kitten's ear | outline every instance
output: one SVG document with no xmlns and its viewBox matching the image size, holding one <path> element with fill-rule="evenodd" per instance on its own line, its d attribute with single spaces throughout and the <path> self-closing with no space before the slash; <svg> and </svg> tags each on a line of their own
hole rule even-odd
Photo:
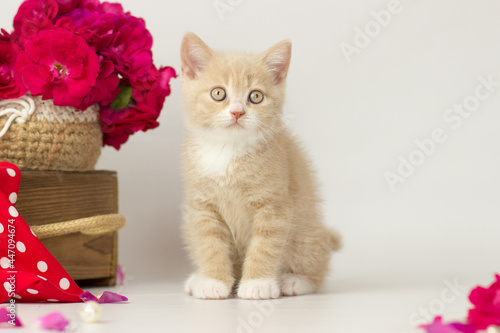
<svg viewBox="0 0 500 333">
<path fill-rule="evenodd" d="M 286 79 L 290 63 L 291 55 L 291 49 L 292 45 L 289 40 L 283 40 L 264 52 L 263 57 L 264 66 L 273 74 L 275 82 L 279 84 Z"/>
<path fill-rule="evenodd" d="M 212 57 L 212 51 L 195 33 L 187 32 L 182 40 L 181 49 L 181 68 L 183 75 L 188 77 L 192 79 L 196 78 L 197 74 L 203 72 L 206 68 Z"/>
</svg>

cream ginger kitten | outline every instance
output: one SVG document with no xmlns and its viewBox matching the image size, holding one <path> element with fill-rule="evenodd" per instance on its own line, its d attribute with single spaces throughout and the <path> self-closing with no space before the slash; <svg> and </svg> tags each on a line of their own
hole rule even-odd
<svg viewBox="0 0 500 333">
<path fill-rule="evenodd" d="M 291 56 L 291 42 L 282 41 L 263 53 L 255 55 L 215 52 L 208 47 L 194 33 L 187 33 L 182 41 L 181 52 L 183 90 L 188 134 L 185 139 L 184 154 L 184 170 L 186 194 L 184 230 L 185 242 L 197 270 L 186 282 L 185 289 L 190 295 L 205 299 L 223 299 L 229 297 L 233 288 L 239 297 L 245 299 L 266 299 L 311 293 L 321 285 L 327 272 L 331 252 L 340 248 L 339 236 L 322 224 L 316 185 L 309 162 L 300 146 L 282 122 L 286 78 Z"/>
</svg>

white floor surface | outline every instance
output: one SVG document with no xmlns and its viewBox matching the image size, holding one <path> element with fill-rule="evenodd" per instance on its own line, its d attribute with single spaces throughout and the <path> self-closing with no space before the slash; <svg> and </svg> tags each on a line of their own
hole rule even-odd
<svg viewBox="0 0 500 333">
<path fill-rule="evenodd" d="M 315 294 L 296 297 L 287 297 L 272 301 L 250 301 L 237 299 L 219 300 L 198 300 L 183 293 L 182 281 L 168 283 L 154 278 L 142 280 L 129 278 L 125 285 L 111 288 L 91 288 L 90 291 L 97 294 L 105 290 L 113 291 L 129 297 L 129 302 L 118 304 L 104 304 L 101 322 L 94 324 L 84 323 L 79 317 L 80 304 L 18 304 L 18 315 L 26 327 L 13 331 L 18 332 L 37 332 L 32 326 L 33 321 L 38 317 L 53 311 L 61 311 L 72 323 L 74 332 L 204 332 L 208 333 L 309 332 L 370 333 L 409 333 L 418 332 L 413 326 L 434 312 L 446 313 L 445 319 L 459 319 L 464 317 L 468 306 L 467 295 L 472 285 L 461 285 L 456 281 L 448 281 L 432 286 L 392 286 L 367 279 L 330 279 L 322 291 Z"/>
</svg>

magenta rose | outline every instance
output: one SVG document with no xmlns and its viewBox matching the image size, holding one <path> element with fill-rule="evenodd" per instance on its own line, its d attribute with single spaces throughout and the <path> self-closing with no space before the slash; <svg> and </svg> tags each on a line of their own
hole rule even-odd
<svg viewBox="0 0 500 333">
<path fill-rule="evenodd" d="M 479 286 L 472 290 L 468 298 L 475 307 L 469 311 L 468 318 L 468 322 L 478 329 L 485 329 L 492 325 L 496 326 L 500 326 L 500 276 L 497 273 L 495 282 L 486 288 Z"/>
<path fill-rule="evenodd" d="M 59 8 L 59 15 L 63 15 L 74 10 L 89 10 L 94 11 L 98 10 L 98 9 L 100 5 L 99 0 L 56 0 L 58 4 Z"/>
<path fill-rule="evenodd" d="M 119 3 L 115 3 L 106 2 L 102 3 L 99 9 L 101 13 L 111 13 L 119 15 L 123 15 L 124 13 L 124 11 L 122 5 Z"/>
<path fill-rule="evenodd" d="M 85 97 L 81 104 L 79 108 L 81 109 L 85 109 L 92 105 L 96 103 L 100 103 L 102 105 L 107 105 L 111 103 L 117 96 L 120 91 L 118 87 L 120 80 L 118 76 L 115 72 L 115 68 L 112 62 L 108 60 L 106 60 L 101 56 L 99 58 L 100 68 L 97 79 L 95 85 L 91 89 L 90 93 Z"/>
<path fill-rule="evenodd" d="M 47 31 L 41 31 L 24 45 L 24 50 L 19 53 L 15 69 L 20 73 L 24 83 L 33 95 L 42 95 L 44 99 L 53 99 L 55 105 L 79 108 L 86 96 L 91 93 L 91 88 L 96 82 L 99 72 L 99 60 L 93 49 L 87 44 L 83 38 L 63 29 Z"/>
<path fill-rule="evenodd" d="M 56 0 L 59 5 L 59 10 L 58 15 L 55 20 L 56 24 L 62 18 L 72 18 L 73 23 L 84 20 L 93 13 L 101 12 L 101 5 L 98 0 Z"/>
<path fill-rule="evenodd" d="M 20 50 L 20 46 L 10 41 L 9 35 L 0 35 L 0 99 L 6 99 L 17 98 L 23 95 L 27 92 L 27 88 L 23 85 L 20 77 L 15 70 L 15 65 L 17 56 Z"/>
<path fill-rule="evenodd" d="M 40 30 L 52 29 L 54 25 L 53 21 L 58 12 L 58 3 L 54 0 L 27 0 L 21 4 L 17 13 L 14 19 L 14 31 L 12 35 L 19 40 L 22 45 L 28 40 L 36 35 Z"/>
<path fill-rule="evenodd" d="M 126 142 L 129 136 L 136 132 L 141 130 L 144 131 L 158 127 L 159 123 L 156 121 L 157 115 L 154 109 L 146 105 L 139 106 L 132 106 L 125 109 L 117 110 L 110 107 L 101 107 L 100 114 L 101 125 L 103 133 L 103 144 L 113 146 L 118 150 L 122 144 Z"/>
<path fill-rule="evenodd" d="M 86 38 L 90 45 L 94 46 L 97 52 L 113 62 L 117 71 L 124 77 L 130 79 L 131 81 L 146 80 L 153 65 L 151 46 L 152 48 L 152 37 L 150 33 L 146 28 L 144 20 L 134 17 L 129 14 L 117 14 L 114 12 L 106 12 L 104 13 L 92 13 L 86 16 L 84 19 L 75 21 L 75 25 L 77 29 L 85 28 L 85 29 L 94 33 Z"/>
<path fill-rule="evenodd" d="M 34 95 L 41 95 L 43 99 L 53 99 L 54 105 L 69 106 L 82 110 L 93 104 L 99 104 L 101 123 L 104 135 L 104 144 L 111 145 L 118 149 L 134 132 L 147 130 L 159 126 L 157 119 L 163 107 L 165 99 L 170 93 L 169 80 L 176 76 L 175 69 L 168 67 L 158 69 L 153 65 L 152 52 L 152 37 L 143 20 L 123 11 L 122 4 L 105 2 L 101 4 L 99 0 L 25 0 L 21 5 L 14 21 L 13 43 L 0 37 L 0 98 L 18 97 L 28 91 Z"/>
<path fill-rule="evenodd" d="M 54 0 L 57 2 L 59 10 L 58 11 L 59 15 L 66 13 L 79 7 L 81 1 L 79 0 Z"/>
<path fill-rule="evenodd" d="M 170 93 L 170 88 L 169 83 L 171 78 L 176 77 L 176 73 L 174 69 L 170 67 L 164 67 L 159 70 L 153 66 L 146 81 L 139 81 L 134 83 L 130 86 L 121 86 L 132 90 L 129 96 L 131 97 L 127 104 L 122 109 L 115 109 L 111 107 L 102 107 L 100 113 L 101 125 L 103 132 L 103 138 L 104 144 L 113 146 L 117 149 L 128 140 L 129 136 L 138 131 L 146 131 L 159 125 L 157 119 L 163 107 L 165 99 Z M 121 80 L 125 83 L 129 80 Z"/>
<path fill-rule="evenodd" d="M 175 78 L 177 76 L 175 70 L 171 67 L 163 67 L 159 70 L 153 66 L 146 81 L 138 81 L 131 84 L 133 88 L 132 97 L 138 105 L 144 104 L 149 105 L 159 114 L 161 111 L 166 97 L 170 95 L 170 87 L 169 83 L 171 78 Z"/>
<path fill-rule="evenodd" d="M 146 28 L 144 20 L 127 15 L 121 17 L 126 21 L 116 32 L 112 41 L 108 48 L 102 51 L 102 54 L 109 57 L 115 64 L 119 72 L 124 76 L 128 78 L 132 81 L 145 80 L 148 76 L 153 64 L 152 53 L 151 49 L 153 41 L 150 33 Z"/>
</svg>

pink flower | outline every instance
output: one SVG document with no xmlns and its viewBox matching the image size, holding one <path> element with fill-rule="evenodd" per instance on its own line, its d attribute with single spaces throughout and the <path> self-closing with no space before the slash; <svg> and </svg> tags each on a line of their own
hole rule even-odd
<svg viewBox="0 0 500 333">
<path fill-rule="evenodd" d="M 500 275 L 495 274 L 496 281 L 486 288 L 479 286 L 472 290 L 469 296 L 469 299 L 474 306 L 474 308 L 469 310 L 468 319 L 467 317 L 468 323 L 473 325 L 478 329 L 485 329 L 493 325 L 500 326 Z"/>
<path fill-rule="evenodd" d="M 128 140 L 128 137 L 135 132 L 140 131 L 145 131 L 155 128 L 159 125 L 157 119 L 163 107 L 165 99 L 170 93 L 170 88 L 169 83 L 171 78 L 176 77 L 176 73 L 174 69 L 170 67 L 164 67 L 159 70 L 153 66 L 146 81 L 132 82 L 132 90 L 128 100 L 125 101 L 125 105 L 117 107 L 111 103 L 111 107 L 101 107 L 100 115 L 104 144 L 113 146 L 117 149 Z"/>
<path fill-rule="evenodd" d="M 47 31 L 41 31 L 34 37 L 26 42 L 24 50 L 19 53 L 15 69 L 20 73 L 24 83 L 33 95 L 42 95 L 44 99 L 54 99 L 54 105 L 79 107 L 88 94 L 91 93 L 91 88 L 96 82 L 99 71 L 99 61 L 96 54 L 83 38 L 63 29 Z"/>
<path fill-rule="evenodd" d="M 23 84 L 18 74 L 15 70 L 15 65 L 17 56 L 20 50 L 19 46 L 11 42 L 8 35 L 0 35 L 0 99 L 4 99 L 17 98 L 23 95 L 27 92 L 27 88 Z"/>
<path fill-rule="evenodd" d="M 153 65 L 152 56 L 152 36 L 146 28 L 144 20 L 127 15 L 122 17 L 126 20 L 122 26 L 117 30 L 111 43 L 106 50 L 100 51 L 103 55 L 107 56 L 115 63 L 118 70 L 124 76 L 133 81 L 146 80 Z"/>
<path fill-rule="evenodd" d="M 57 24 L 61 18 L 70 18 L 73 23 L 84 20 L 93 13 L 99 12 L 103 11 L 101 9 L 102 6 L 99 2 L 99 0 L 56 0 L 59 5 L 59 11 L 58 15 L 55 20 Z"/>
<path fill-rule="evenodd" d="M 165 99 L 170 93 L 170 87 L 169 83 L 171 78 L 177 77 L 175 70 L 171 67 L 163 67 L 159 70 L 153 66 L 146 81 L 142 81 L 132 82 L 132 86 L 134 89 L 132 93 L 133 98 L 138 105 L 146 104 L 150 106 L 159 114 L 162 110 Z"/>
<path fill-rule="evenodd" d="M 76 27 L 80 28 L 84 27 L 88 30 L 93 32 L 92 36 L 87 37 L 87 41 L 96 48 L 97 52 L 113 62 L 117 70 L 122 76 L 131 80 L 131 81 L 146 80 L 153 65 L 151 48 L 152 46 L 152 36 L 146 28 L 144 20 L 134 17 L 129 14 L 115 14 L 121 10 L 111 7 L 112 12 L 100 13 L 94 13 L 88 16 L 83 20 L 75 22 Z"/>
<path fill-rule="evenodd" d="M 61 15 L 65 14 L 74 10 L 94 10 L 94 11 L 98 9 L 100 5 L 99 0 L 56 0 L 58 4 L 59 8 L 59 15 Z"/>
<path fill-rule="evenodd" d="M 428 333 L 476 333 L 477 330 L 472 326 L 467 324 L 457 323 L 443 323 L 441 315 L 434 318 L 434 322 L 426 325 L 421 325 L 420 328 L 424 329 Z"/>
<path fill-rule="evenodd" d="M 79 107 L 79 108 L 83 110 L 96 103 L 100 103 L 103 105 L 107 105 L 111 103 L 117 96 L 120 91 L 118 87 L 120 80 L 118 76 L 115 71 L 115 68 L 112 62 L 108 60 L 105 60 L 102 56 L 98 58 L 100 63 L 100 68 L 97 79 L 95 85 L 91 89 L 90 94 L 86 96 Z"/>
<path fill-rule="evenodd" d="M 99 103 L 101 123 L 104 135 L 104 144 L 112 145 L 118 149 L 134 132 L 147 130 L 159 126 L 157 119 L 163 107 L 165 99 L 170 93 L 169 80 L 176 76 L 175 69 L 168 67 L 158 69 L 154 66 L 152 56 L 152 37 L 143 19 L 132 16 L 129 12 L 125 12 L 121 4 L 106 2 L 102 3 L 98 0 L 25 0 L 21 5 L 14 20 L 13 42 L 0 36 L 0 99 L 18 97 L 28 92 L 34 95 L 41 95 L 43 99 L 53 99 L 54 105 L 69 106 L 82 110 Z"/>
<path fill-rule="evenodd" d="M 122 5 L 119 3 L 115 3 L 103 2 L 100 7 L 100 11 L 104 13 L 111 13 L 119 15 L 123 15 L 124 13 L 124 11 Z"/>
<path fill-rule="evenodd" d="M 59 9 L 58 11 L 59 15 L 66 13 L 78 7 L 81 1 L 79 0 L 56 0 Z"/>
<path fill-rule="evenodd" d="M 158 116 L 154 109 L 146 105 L 139 106 L 133 106 L 120 110 L 116 110 L 110 107 L 101 107 L 100 114 L 101 125 L 103 133 L 103 144 L 113 146 L 118 150 L 122 144 L 126 142 L 129 136 L 136 132 L 141 130 L 144 131 L 158 127 L 159 123 L 155 120 Z"/>
<path fill-rule="evenodd" d="M 13 37 L 18 38 L 22 45 L 27 40 L 36 35 L 40 30 L 51 29 L 54 27 L 53 20 L 56 16 L 58 12 L 58 3 L 54 0 L 27 0 L 21 4 L 17 13 L 14 19 L 14 28 Z"/>
</svg>

